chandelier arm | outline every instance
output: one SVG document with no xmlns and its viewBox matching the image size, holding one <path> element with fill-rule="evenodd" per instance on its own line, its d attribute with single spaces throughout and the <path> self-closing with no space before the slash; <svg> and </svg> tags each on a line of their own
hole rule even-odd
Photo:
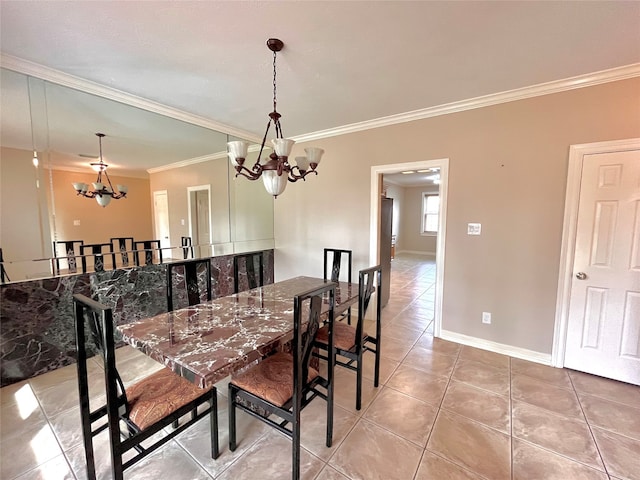
<svg viewBox="0 0 640 480">
<path fill-rule="evenodd" d="M 237 172 L 235 176 L 237 177 L 241 175 L 250 180 L 256 180 L 260 177 L 262 173 L 262 169 L 261 165 L 257 164 L 257 171 L 250 170 L 243 166 L 239 165 L 235 167 Z M 254 170 L 256 167 L 254 164 Z"/>
<path fill-rule="evenodd" d="M 297 166 L 293 166 L 292 168 L 291 166 L 289 173 L 288 180 L 293 183 L 301 179 L 304 181 L 306 181 L 305 177 L 311 173 L 318 174 L 317 171 L 313 170 L 309 170 L 302 172 L 300 170 Z M 297 175 L 294 171 L 295 168 L 298 172 Z"/>
</svg>

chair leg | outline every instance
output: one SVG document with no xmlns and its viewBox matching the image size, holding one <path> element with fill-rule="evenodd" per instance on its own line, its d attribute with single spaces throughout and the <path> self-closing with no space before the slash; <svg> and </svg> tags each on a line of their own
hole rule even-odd
<svg viewBox="0 0 640 480">
<path fill-rule="evenodd" d="M 374 385 L 376 388 L 379 386 L 380 368 L 380 350 L 379 339 L 376 339 L 375 359 Z"/>
<path fill-rule="evenodd" d="M 216 460 L 220 454 L 219 449 L 218 418 L 217 390 L 214 386 L 211 391 L 212 396 L 210 402 L 210 419 L 211 441 L 211 457 Z"/>
<path fill-rule="evenodd" d="M 356 411 L 361 409 L 362 385 L 362 373 L 363 367 L 362 362 L 363 358 L 363 354 L 362 349 L 358 354 L 356 374 L 357 372 L 357 380 L 356 403 Z"/>
<path fill-rule="evenodd" d="M 236 391 L 231 383 L 229 383 L 228 402 L 229 434 L 229 447 L 230 451 L 236 451 L 236 424 L 235 403 L 235 399 Z"/>
<path fill-rule="evenodd" d="M 298 410 L 297 414 L 294 414 L 294 418 L 292 428 L 292 480 L 300 480 L 300 414 Z"/>
</svg>

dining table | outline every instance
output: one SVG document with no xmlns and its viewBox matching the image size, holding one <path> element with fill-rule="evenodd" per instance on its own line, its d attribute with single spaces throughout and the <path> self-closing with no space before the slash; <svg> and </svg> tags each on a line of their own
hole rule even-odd
<svg viewBox="0 0 640 480">
<path fill-rule="evenodd" d="M 202 388 L 210 388 L 228 376 L 290 342 L 293 337 L 293 299 L 295 295 L 321 286 L 330 281 L 320 278 L 299 276 L 191 306 L 124 324 L 116 327 L 125 342 Z M 335 282 L 334 316 L 338 315 L 358 301 L 358 283 Z M 323 312 L 329 312 L 329 301 L 328 296 L 323 303 Z"/>
</svg>

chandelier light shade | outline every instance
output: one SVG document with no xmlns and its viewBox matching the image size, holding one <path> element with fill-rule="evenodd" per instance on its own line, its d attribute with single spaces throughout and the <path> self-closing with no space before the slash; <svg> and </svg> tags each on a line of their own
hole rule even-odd
<svg viewBox="0 0 640 480">
<path fill-rule="evenodd" d="M 295 182 L 301 179 L 304 180 L 307 175 L 312 173 L 317 175 L 316 169 L 324 152 L 321 148 L 305 148 L 306 156 L 295 157 L 295 165 L 290 164 L 288 159 L 295 141 L 290 139 L 283 138 L 280 120 L 281 116 L 276 109 L 276 54 L 285 46 L 281 40 L 272 38 L 267 41 L 267 46 L 273 53 L 273 111 L 268 115 L 269 119 L 257 159 L 254 165 L 249 168 L 245 165 L 249 146 L 248 142 L 242 141 L 236 141 L 228 142 L 228 155 L 231 163 L 236 172 L 236 177 L 241 175 L 252 181 L 262 177 L 264 185 L 268 193 L 276 197 L 284 192 L 288 182 Z M 262 164 L 261 159 L 271 124 L 275 127 L 276 138 L 271 141 L 274 150 Z"/>
<path fill-rule="evenodd" d="M 106 135 L 102 133 L 95 134 L 99 139 L 99 162 L 94 162 L 90 164 L 91 168 L 98 173 L 96 181 L 91 183 L 92 188 L 90 191 L 88 184 L 80 182 L 74 182 L 72 185 L 78 195 L 88 198 L 95 198 L 97 202 L 100 206 L 105 207 L 110 203 L 112 199 L 116 199 L 125 198 L 128 192 L 128 187 L 125 185 L 117 184 L 115 190 L 113 187 L 107 172 L 108 165 L 103 162 L 102 149 L 102 139 Z M 103 182 L 103 174 L 106 182 Z"/>
</svg>

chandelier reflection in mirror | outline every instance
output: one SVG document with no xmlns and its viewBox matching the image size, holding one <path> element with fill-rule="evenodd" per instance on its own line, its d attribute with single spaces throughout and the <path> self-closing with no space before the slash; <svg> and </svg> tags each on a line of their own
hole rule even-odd
<svg viewBox="0 0 640 480">
<path fill-rule="evenodd" d="M 267 41 L 267 46 L 273 53 L 273 110 L 269 115 L 269 119 L 256 162 L 249 170 L 244 164 L 247 156 L 249 145 L 246 141 L 236 141 L 228 142 L 228 155 L 232 165 L 236 171 L 236 177 L 241 175 L 251 180 L 255 180 L 262 177 L 267 192 L 275 197 L 283 193 L 288 181 L 295 182 L 312 173 L 317 175 L 316 169 L 325 150 L 316 147 L 304 148 L 306 155 L 295 157 L 295 165 L 291 165 L 288 160 L 292 148 L 295 141 L 283 138 L 280 120 L 281 115 L 276 111 L 276 54 L 285 46 L 281 40 L 272 38 Z M 272 140 L 274 152 L 269 155 L 269 159 L 261 164 L 261 158 L 271 123 L 274 124 L 276 138 Z"/>
<path fill-rule="evenodd" d="M 95 134 L 99 139 L 99 162 L 90 163 L 92 169 L 98 173 L 96 182 L 91 183 L 93 190 L 89 190 L 89 184 L 78 182 L 73 183 L 73 187 L 79 195 L 89 198 L 95 198 L 100 206 L 105 207 L 109 204 L 112 198 L 115 199 L 125 198 L 129 188 L 125 185 L 117 184 L 116 186 L 117 190 L 114 190 L 110 179 L 107 172 L 108 165 L 103 162 L 102 149 L 102 139 L 106 135 L 102 133 Z M 106 181 L 106 183 L 103 182 L 103 174 Z"/>
</svg>

